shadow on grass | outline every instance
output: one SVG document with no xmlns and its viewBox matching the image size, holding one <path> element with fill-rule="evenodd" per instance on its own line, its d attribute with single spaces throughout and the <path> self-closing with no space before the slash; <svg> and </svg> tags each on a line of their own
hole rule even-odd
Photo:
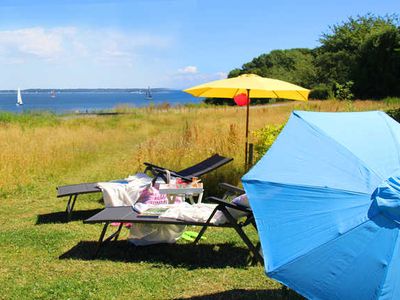
<svg viewBox="0 0 400 300">
<path fill-rule="evenodd" d="M 291 290 L 286 289 L 264 290 L 252 290 L 234 289 L 234 290 L 219 292 L 217 293 L 198 296 L 194 296 L 189 298 L 177 298 L 177 300 L 191 299 L 192 300 L 224 300 L 249 299 L 253 300 L 257 299 L 270 300 L 280 299 L 285 300 L 297 300 L 306 299 Z"/>
<path fill-rule="evenodd" d="M 207 268 L 244 267 L 249 266 L 249 249 L 238 247 L 231 243 L 217 244 L 162 244 L 140 247 L 135 246 L 129 243 L 125 239 L 120 241 L 114 241 L 104 246 L 100 251 L 99 255 L 95 258 L 93 256 L 96 250 L 97 242 L 91 241 L 82 241 L 58 258 L 63 259 L 68 259 L 91 260 L 96 259 L 101 260 L 107 260 L 125 262 L 140 262 L 144 261 L 156 264 L 167 264 L 176 267 L 183 267 L 188 269 Z"/>
<path fill-rule="evenodd" d="M 87 210 L 73 211 L 71 216 L 69 220 L 67 219 L 67 215 L 65 211 L 59 212 L 50 213 L 46 214 L 42 214 L 37 216 L 36 225 L 46 224 L 53 223 L 66 223 L 69 221 L 81 221 L 86 219 L 94 215 L 102 210 L 103 209 L 90 209 L 92 210 Z"/>
</svg>

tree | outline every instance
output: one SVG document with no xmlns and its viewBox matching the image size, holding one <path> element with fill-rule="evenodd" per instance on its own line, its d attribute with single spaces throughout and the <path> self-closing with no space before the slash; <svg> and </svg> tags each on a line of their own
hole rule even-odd
<svg viewBox="0 0 400 300">
<path fill-rule="evenodd" d="M 333 86 L 337 83 L 344 84 L 349 81 L 353 81 L 358 92 L 356 95 L 358 97 L 365 94 L 361 93 L 358 73 L 360 64 L 364 63 L 365 55 L 361 52 L 366 42 L 378 34 L 388 30 L 397 30 L 398 18 L 395 16 L 377 17 L 369 14 L 355 18 L 350 18 L 345 22 L 341 24 L 332 26 L 329 33 L 324 33 L 320 39 L 321 45 L 317 50 L 316 62 L 318 77 L 321 82 Z M 367 76 L 363 80 L 371 81 Z"/>
<path fill-rule="evenodd" d="M 261 55 L 246 63 L 240 68 L 236 68 L 229 73 L 228 77 L 235 77 L 245 73 L 253 73 L 261 76 L 279 79 L 312 89 L 311 97 L 321 99 L 328 98 L 335 94 L 339 98 L 374 98 L 383 98 L 389 96 L 400 96 L 400 24 L 399 17 L 395 15 L 381 17 L 368 14 L 364 16 L 350 17 L 345 22 L 329 27 L 328 33 L 323 33 L 320 39 L 321 46 L 315 49 L 298 48 L 285 50 L 275 50 Z"/>
<path fill-rule="evenodd" d="M 235 68 L 237 69 L 232 69 L 234 70 L 230 71 L 227 77 L 230 78 L 236 77 L 242 74 L 241 71 L 242 73 L 241 69 Z"/>
<path fill-rule="evenodd" d="M 295 48 L 297 49 L 281 50 L 274 50 L 267 54 L 263 54 L 255 58 L 250 62 L 243 65 L 241 69 L 234 69 L 229 73 L 228 77 L 235 77 L 241 74 L 248 73 L 256 74 L 264 77 L 268 77 L 286 81 L 306 87 L 312 87 L 316 80 L 316 70 L 314 65 L 315 53 L 313 50 L 302 48 Z"/>
<path fill-rule="evenodd" d="M 385 28 L 380 31 L 370 35 L 360 47 L 359 59 L 353 75 L 355 83 L 354 90 L 357 95 L 362 98 L 383 98 L 389 96 L 400 96 L 400 27 L 398 28 Z"/>
</svg>

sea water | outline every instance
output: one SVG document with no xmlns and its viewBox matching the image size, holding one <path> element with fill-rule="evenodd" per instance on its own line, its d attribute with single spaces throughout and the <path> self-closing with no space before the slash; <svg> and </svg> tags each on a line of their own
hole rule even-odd
<svg viewBox="0 0 400 300">
<path fill-rule="evenodd" d="M 92 112 L 109 110 L 119 106 L 141 107 L 151 105 L 159 105 L 163 103 L 168 103 L 173 106 L 175 105 L 191 103 L 200 103 L 203 99 L 194 97 L 188 94 L 178 90 L 159 89 L 152 91 L 152 99 L 147 99 L 143 91 L 109 91 L 105 90 L 99 91 L 92 90 L 82 91 L 71 91 L 55 90 L 55 96 L 49 91 L 21 91 L 23 102 L 23 106 L 16 106 L 16 102 L 17 96 L 16 91 L 0 91 L 0 111 L 10 111 L 14 112 L 31 111 L 49 111 L 57 113 L 74 112 Z"/>
</svg>

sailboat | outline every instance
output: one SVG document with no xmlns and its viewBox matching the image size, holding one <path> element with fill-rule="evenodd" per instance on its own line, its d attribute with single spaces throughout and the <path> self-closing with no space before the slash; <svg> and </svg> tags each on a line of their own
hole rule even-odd
<svg viewBox="0 0 400 300">
<path fill-rule="evenodd" d="M 51 93 L 51 98 L 55 98 L 56 97 L 56 93 L 55 90 L 52 90 Z"/>
<path fill-rule="evenodd" d="M 149 85 L 148 89 L 145 94 L 145 98 L 148 100 L 152 100 L 153 99 L 150 87 Z"/>
<path fill-rule="evenodd" d="M 19 106 L 23 105 L 23 101 L 22 100 L 20 88 L 18 88 L 17 93 L 17 100 L 16 105 Z"/>
</svg>

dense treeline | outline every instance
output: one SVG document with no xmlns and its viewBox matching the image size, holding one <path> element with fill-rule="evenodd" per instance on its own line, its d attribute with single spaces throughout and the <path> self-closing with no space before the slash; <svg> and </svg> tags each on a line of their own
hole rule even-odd
<svg viewBox="0 0 400 300">
<path fill-rule="evenodd" d="M 320 46 L 314 49 L 306 49 L 300 48 L 284 50 L 274 50 L 269 53 L 260 55 L 241 67 L 233 70 L 229 73 L 228 77 L 234 77 L 246 73 L 253 73 L 261 76 L 285 80 L 313 90 L 309 98 L 324 99 L 330 98 L 347 99 L 357 98 L 362 99 L 380 99 L 386 97 L 400 97 L 400 24 L 398 15 L 380 17 L 369 15 L 350 18 L 345 22 L 330 27 L 328 32 L 323 34 L 319 40 Z"/>
</svg>

